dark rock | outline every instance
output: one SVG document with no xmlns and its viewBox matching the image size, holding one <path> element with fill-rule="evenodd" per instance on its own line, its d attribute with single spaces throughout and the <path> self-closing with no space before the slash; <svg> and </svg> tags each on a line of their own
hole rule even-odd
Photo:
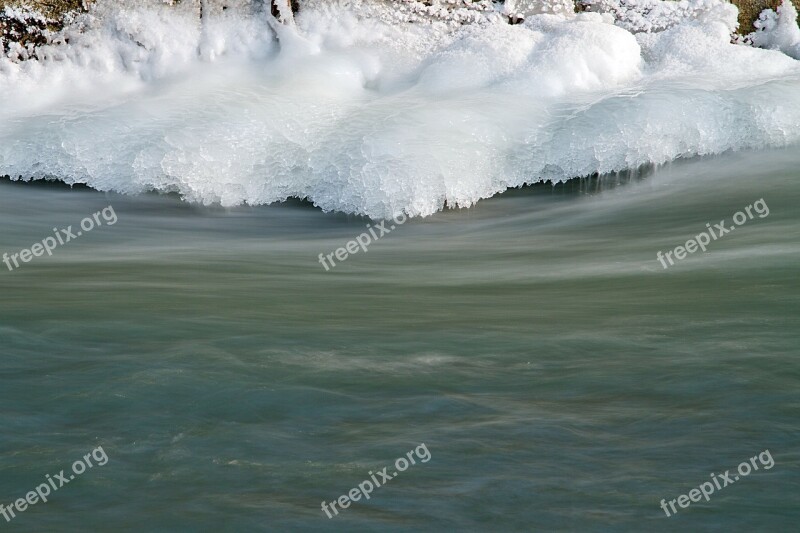
<svg viewBox="0 0 800 533">
<path fill-rule="evenodd" d="M 732 3 L 738 7 L 739 11 L 739 27 L 738 32 L 741 34 L 748 34 L 755 30 L 753 23 L 764 9 L 776 9 L 782 2 L 782 0 L 732 0 Z M 800 0 L 792 0 L 795 6 L 800 10 Z"/>
</svg>

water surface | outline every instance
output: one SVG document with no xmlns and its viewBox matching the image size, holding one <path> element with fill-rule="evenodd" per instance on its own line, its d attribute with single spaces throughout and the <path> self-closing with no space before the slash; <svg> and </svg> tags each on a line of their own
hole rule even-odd
<svg viewBox="0 0 800 533">
<path fill-rule="evenodd" d="M 323 212 L 300 202 L 253 208 L 198 207 L 169 195 L 122 196 L 69 187 L 0 182 L 0 251 L 14 253 L 111 204 L 119 222 L 96 229 L 15 271 L 0 271 L 0 458 L 0 502 L 10 503 L 101 444 L 110 463 L 92 470 L 4 526 L 14 531 L 294 531 L 317 530 L 368 531 L 456 530 L 485 531 L 792 530 L 800 517 L 798 433 L 799 344 L 797 262 L 800 251 L 800 153 L 795 149 L 679 162 L 652 172 L 516 190 L 467 208 L 411 220 L 326 273 L 317 255 L 331 252 L 364 231 L 369 219 Z M 331 520 L 319 509 L 422 442 L 433 455 Z M 658 506 L 768 448 L 776 462 L 668 519 Z M 762 197 L 771 210 L 665 271 L 656 257 Z"/>
</svg>

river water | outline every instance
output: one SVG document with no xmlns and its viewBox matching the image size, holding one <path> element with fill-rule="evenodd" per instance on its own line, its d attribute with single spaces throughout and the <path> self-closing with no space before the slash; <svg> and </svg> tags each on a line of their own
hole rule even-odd
<svg viewBox="0 0 800 533">
<path fill-rule="evenodd" d="M 800 253 L 800 150 L 788 149 L 680 161 L 658 169 L 514 190 L 465 208 L 409 220 L 328 271 L 317 260 L 357 237 L 371 221 L 358 216 L 326 213 L 299 201 L 263 207 L 200 207 L 169 195 L 125 196 L 54 184 L 0 182 L 0 252 L 15 253 L 112 205 L 118 221 L 103 224 L 16 269 L 0 271 L 0 412 L 0 501 L 8 505 L 100 445 L 109 458 L 7 524 L 15 531 L 482 530 L 510 531 L 791 530 L 800 516 L 798 432 L 800 311 L 797 264 Z M 763 468 L 668 518 L 659 506 L 768 449 L 775 466 Z M 330 519 L 320 505 L 332 501 L 424 442 L 431 455 Z M 668 251 L 757 201 L 768 208 L 727 234 L 665 270 L 655 253 Z"/>
</svg>

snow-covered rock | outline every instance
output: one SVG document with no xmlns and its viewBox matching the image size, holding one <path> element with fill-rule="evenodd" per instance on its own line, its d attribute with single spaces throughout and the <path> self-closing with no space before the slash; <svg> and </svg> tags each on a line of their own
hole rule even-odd
<svg viewBox="0 0 800 533">
<path fill-rule="evenodd" d="M 777 7 L 777 11 L 770 9 L 764 10 L 754 24 L 756 31 L 747 36 L 755 46 L 762 48 L 779 50 L 796 59 L 800 59 L 800 28 L 797 23 L 798 13 L 794 5 L 788 0 L 784 0 L 782 4 Z"/>
</svg>

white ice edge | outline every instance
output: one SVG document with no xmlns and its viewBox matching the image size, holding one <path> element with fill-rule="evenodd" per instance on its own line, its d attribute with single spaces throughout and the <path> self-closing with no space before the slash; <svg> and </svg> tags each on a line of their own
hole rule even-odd
<svg viewBox="0 0 800 533">
<path fill-rule="evenodd" d="M 124 9 L 101 7 L 67 45 L 51 50 L 46 61 L 0 61 L 0 174 L 36 178 L 53 177 L 106 190 L 134 193 L 150 190 L 178 192 L 189 201 L 227 205 L 272 203 L 291 197 L 307 198 L 321 208 L 382 218 L 403 212 L 416 216 L 430 215 L 446 206 L 467 206 L 503 190 L 544 179 L 557 180 L 665 163 L 677 158 L 790 145 L 800 141 L 800 63 L 781 52 L 730 44 L 731 11 L 714 0 L 698 0 L 699 14 L 656 33 L 635 33 L 610 23 L 607 14 L 530 15 L 522 25 L 509 25 L 499 18 L 454 29 L 444 24 L 409 24 L 393 22 L 383 7 L 373 6 L 379 16 L 364 17 L 336 3 L 320 3 L 301 13 L 297 32 L 283 34 L 280 51 L 264 17 L 233 12 L 215 17 L 201 30 L 193 12 L 151 4 Z M 776 42 L 760 43 L 789 52 L 792 34 L 786 23 L 786 12 Z"/>
</svg>

